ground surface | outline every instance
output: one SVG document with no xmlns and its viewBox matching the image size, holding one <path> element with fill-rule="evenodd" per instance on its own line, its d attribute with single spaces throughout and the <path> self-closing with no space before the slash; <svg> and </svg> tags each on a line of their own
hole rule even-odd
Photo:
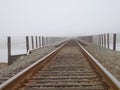
<svg viewBox="0 0 120 90">
<path fill-rule="evenodd" d="M 108 70 L 119 80 L 120 80 L 120 52 L 116 51 L 111 51 L 113 50 L 108 49 L 95 45 L 89 43 L 85 44 L 87 43 L 82 43 L 85 48 L 97 59 L 98 59 L 99 62 Z M 5 64 L 0 64 L 0 78 L 2 78 L 2 76 L 7 74 L 10 73 L 11 73 L 16 70 L 17 72 L 17 69 L 19 73 L 19 68 L 23 69 L 23 68 L 27 67 L 27 66 L 41 58 L 46 55 L 50 52 L 58 47 L 59 45 L 57 46 L 49 46 L 45 47 L 32 51 L 32 53 L 28 54 L 30 55 L 20 57 L 19 59 L 15 61 L 12 65 L 8 66 Z"/>
<path fill-rule="evenodd" d="M 86 49 L 87 50 L 101 63 L 104 67 L 108 70 L 120 81 L 120 52 L 118 51 L 114 51 L 100 46 L 88 43 L 86 44 L 84 44 L 84 46 Z"/>
<path fill-rule="evenodd" d="M 16 73 L 20 71 L 31 64 L 32 63 L 38 60 L 52 51 L 57 48 L 57 46 L 53 46 L 52 45 L 44 47 L 31 51 L 32 52 L 28 55 L 24 56 L 22 56 L 16 60 L 13 64 L 8 66 L 1 69 L 0 70 L 0 78 L 4 77 L 2 76 L 9 74 L 7 73 L 11 73 L 15 71 Z M 1 68 L 3 65 L 2 63 L 2 65 Z"/>
<path fill-rule="evenodd" d="M 0 62 L 0 70 L 7 67 L 8 66 L 7 63 Z"/>
</svg>

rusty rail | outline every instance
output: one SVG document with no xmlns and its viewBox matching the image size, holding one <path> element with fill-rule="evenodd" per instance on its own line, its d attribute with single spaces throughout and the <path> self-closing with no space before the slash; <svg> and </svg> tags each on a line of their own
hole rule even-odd
<svg viewBox="0 0 120 90">
<path fill-rule="evenodd" d="M 54 50 L 50 53 L 42 58 L 31 65 L 20 72 L 6 81 L 1 84 L 0 86 L 0 90 L 14 90 L 16 87 L 17 86 L 27 78 L 25 77 L 29 78 L 30 77 L 32 73 L 36 72 L 38 68 L 40 68 L 50 60 L 48 59 L 50 59 L 58 53 L 61 48 L 62 50 L 62 48 L 67 42 L 68 41 L 65 42 L 60 46 L 56 49 Z"/>
<path fill-rule="evenodd" d="M 108 70 L 104 67 L 102 67 L 104 66 L 100 64 L 97 59 L 94 58 L 82 45 L 77 41 L 76 41 L 79 46 L 83 52 L 85 54 L 92 64 L 92 65 L 96 66 L 95 67 L 104 78 L 109 86 L 112 90 L 120 90 L 120 83 Z"/>
</svg>

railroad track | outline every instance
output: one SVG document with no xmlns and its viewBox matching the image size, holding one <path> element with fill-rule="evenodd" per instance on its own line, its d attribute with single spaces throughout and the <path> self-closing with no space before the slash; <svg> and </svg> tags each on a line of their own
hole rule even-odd
<svg viewBox="0 0 120 90">
<path fill-rule="evenodd" d="M 107 71 L 107 73 L 103 66 L 97 62 L 96 61 L 83 47 L 76 41 L 75 40 L 71 40 L 71 41 L 65 43 L 55 50 L 46 56 L 36 62 L 19 73 L 12 77 L 10 76 L 11 78 L 4 82 L 0 85 L 0 90 L 120 90 L 120 86 L 118 81 Z M 89 54 L 89 58 L 88 56 Z"/>
</svg>

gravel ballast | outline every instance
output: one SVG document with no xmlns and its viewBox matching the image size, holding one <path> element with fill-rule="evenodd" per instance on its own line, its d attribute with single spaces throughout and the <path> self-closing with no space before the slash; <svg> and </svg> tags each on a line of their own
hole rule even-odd
<svg viewBox="0 0 120 90">
<path fill-rule="evenodd" d="M 92 44 L 88 43 L 90 44 L 86 43 L 88 44 L 84 44 L 84 48 L 90 52 L 88 53 L 91 53 L 104 67 L 120 81 L 120 52 L 118 51 L 114 51 L 100 46 Z"/>
<path fill-rule="evenodd" d="M 30 51 L 30 54 L 28 55 L 19 57 L 13 64 L 7 67 L 0 70 L 0 78 L 1 78 L 6 75 L 10 73 L 13 74 L 11 73 L 16 74 L 12 72 L 14 72 L 18 73 L 19 72 L 25 68 L 33 63 L 46 55 L 51 52 L 58 47 L 55 47 L 57 46 L 51 45 L 49 46 L 48 46 L 37 49 Z"/>
<path fill-rule="evenodd" d="M 120 81 L 120 52 L 116 51 L 115 51 L 101 47 L 100 46 L 88 43 L 87 44 L 83 42 L 82 44 L 85 48 L 87 50 L 101 63 L 104 67 L 108 70 Z M 28 66 L 32 63 L 36 61 L 49 53 L 58 47 L 57 45 L 57 47 L 52 45 L 49 46 L 40 48 L 32 51 L 29 55 L 23 56 L 22 56 L 16 60 L 13 64 L 0 70 L 0 78 L 1 78 L 5 75 L 6 75 L 15 71 L 20 72 L 20 70 L 21 70 Z"/>
</svg>

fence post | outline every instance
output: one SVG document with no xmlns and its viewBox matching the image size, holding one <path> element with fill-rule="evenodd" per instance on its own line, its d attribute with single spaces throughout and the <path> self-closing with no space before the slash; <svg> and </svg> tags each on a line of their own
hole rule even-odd
<svg viewBox="0 0 120 90">
<path fill-rule="evenodd" d="M 107 47 L 109 50 L 109 32 L 107 35 Z"/>
<path fill-rule="evenodd" d="M 103 46 L 103 33 L 102 35 L 102 48 Z"/>
<path fill-rule="evenodd" d="M 99 39 L 98 43 L 101 47 L 101 35 L 99 33 Z"/>
<path fill-rule="evenodd" d="M 45 41 L 46 43 L 46 47 L 48 44 L 48 40 L 47 42 L 48 38 L 47 36 L 45 40 L 47 41 Z"/>
<path fill-rule="evenodd" d="M 114 32 L 113 37 L 113 50 L 116 50 L 116 34 Z"/>
<path fill-rule="evenodd" d="M 44 37 L 44 46 L 46 46 L 46 37 Z"/>
<path fill-rule="evenodd" d="M 46 45 L 49 45 L 49 37 L 46 37 Z"/>
<path fill-rule="evenodd" d="M 104 34 L 104 46 L 106 49 L 106 34 Z"/>
<path fill-rule="evenodd" d="M 41 46 L 41 37 L 39 35 L 39 49 Z"/>
<path fill-rule="evenodd" d="M 8 53 L 8 64 L 9 66 L 12 62 L 11 57 L 11 37 L 9 36 L 7 40 Z"/>
<path fill-rule="evenodd" d="M 32 49 L 34 49 L 34 40 L 32 35 L 31 37 L 32 45 Z"/>
<path fill-rule="evenodd" d="M 42 47 L 43 47 L 45 43 L 44 42 L 44 37 L 42 35 Z"/>
<path fill-rule="evenodd" d="M 28 52 L 29 48 L 29 38 L 30 37 L 26 36 L 26 54 Z"/>
<path fill-rule="evenodd" d="M 36 38 L 36 48 L 38 48 L 38 44 L 37 35 Z"/>
</svg>

